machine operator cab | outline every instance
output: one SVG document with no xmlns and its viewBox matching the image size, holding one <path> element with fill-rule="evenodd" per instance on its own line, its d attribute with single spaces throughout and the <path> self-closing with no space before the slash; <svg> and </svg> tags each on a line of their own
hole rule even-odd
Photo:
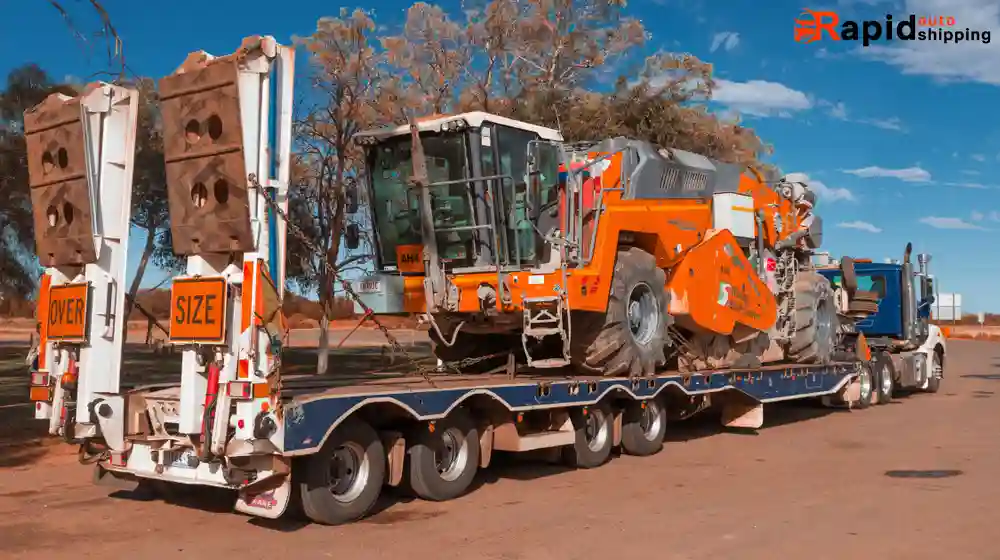
<svg viewBox="0 0 1000 560">
<path fill-rule="evenodd" d="M 424 207 L 432 215 L 431 224 L 422 224 L 422 190 L 410 184 L 414 174 L 412 133 L 408 124 L 360 132 L 353 138 L 365 150 L 367 199 L 373 223 L 373 241 L 377 271 L 395 275 L 424 274 L 424 228 L 432 227 L 440 266 L 450 271 L 467 272 L 536 266 L 549 258 L 542 236 L 558 224 L 551 209 L 557 205 L 561 136 L 558 131 L 482 112 L 470 112 L 454 115 L 435 115 L 414 120 L 426 162 L 429 205 Z"/>
</svg>

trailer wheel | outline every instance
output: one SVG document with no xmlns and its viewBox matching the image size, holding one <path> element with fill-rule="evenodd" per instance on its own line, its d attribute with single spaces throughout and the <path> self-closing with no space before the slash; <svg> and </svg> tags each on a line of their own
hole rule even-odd
<svg viewBox="0 0 1000 560">
<path fill-rule="evenodd" d="M 666 428 L 666 410 L 659 399 L 650 399 L 646 401 L 633 403 L 625 410 L 622 428 L 622 448 L 626 453 L 636 456 L 649 456 L 657 453 L 663 448 L 663 439 Z"/>
<path fill-rule="evenodd" d="M 657 264 L 654 256 L 635 247 L 618 251 L 605 314 L 579 311 L 573 314 L 571 359 L 577 368 L 590 373 L 598 372 L 608 376 L 651 374 L 666 362 L 664 352 L 666 328 L 673 321 L 668 312 L 669 295 L 665 288 L 666 274 Z"/>
<path fill-rule="evenodd" d="M 797 363 L 827 364 L 832 360 L 838 336 L 839 326 L 833 292 L 828 280 L 820 274 L 810 271 L 804 271 L 799 273 L 795 283 L 795 299 L 794 322 L 795 331 L 786 349 L 786 358 Z"/>
<path fill-rule="evenodd" d="M 873 380 L 875 384 L 876 398 L 876 404 L 885 404 L 892 401 L 895 390 L 895 369 L 892 361 L 889 355 L 883 352 L 877 355 L 872 364 L 873 376 Z"/>
<path fill-rule="evenodd" d="M 860 409 L 864 409 L 868 408 L 875 403 L 876 394 L 874 390 L 874 379 L 873 368 L 869 365 L 863 365 L 860 373 L 858 379 L 860 386 L 860 392 L 859 397 L 856 403 L 852 403 L 854 408 Z"/>
<path fill-rule="evenodd" d="M 407 478 L 410 489 L 420 498 L 433 501 L 444 501 L 456 498 L 464 493 L 474 480 L 480 462 L 480 443 L 478 430 L 470 414 L 464 408 L 456 408 L 445 419 L 429 424 L 422 424 L 413 437 L 414 442 L 408 451 Z"/>
<path fill-rule="evenodd" d="M 335 525 L 350 522 L 364 517 L 376 503 L 386 479 L 386 455 L 379 436 L 371 426 L 357 418 L 349 418 L 336 428 L 319 451 L 306 459 L 304 478 L 300 484 L 301 498 L 304 513 L 315 522 L 328 525 Z"/>
<path fill-rule="evenodd" d="M 612 416 L 609 408 L 605 403 L 585 408 L 575 408 L 570 411 L 570 415 L 575 431 L 575 442 L 573 446 L 564 447 L 562 452 L 564 461 L 570 466 L 576 468 L 594 468 L 603 464 L 609 459 L 613 444 L 613 435 Z"/>
</svg>

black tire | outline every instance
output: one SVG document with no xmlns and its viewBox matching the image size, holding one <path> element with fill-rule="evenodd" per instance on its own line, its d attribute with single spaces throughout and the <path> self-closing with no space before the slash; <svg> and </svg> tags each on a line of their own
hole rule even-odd
<svg viewBox="0 0 1000 560">
<path fill-rule="evenodd" d="M 870 407 L 874 402 L 875 398 L 874 385 L 875 385 L 873 371 L 871 364 L 863 364 L 858 380 L 861 385 L 861 391 L 857 402 L 852 403 L 853 408 L 860 409 L 865 409 Z"/>
<path fill-rule="evenodd" d="M 639 402 L 631 403 L 624 412 L 622 431 L 622 448 L 626 453 L 636 456 L 649 456 L 657 453 L 663 449 L 663 439 L 666 429 L 666 408 L 659 399 L 650 399 L 643 403 Z"/>
<path fill-rule="evenodd" d="M 895 382 L 895 368 L 890 356 L 883 352 L 876 355 L 872 363 L 873 379 L 875 386 L 876 404 L 885 404 L 892 401 L 896 389 Z"/>
<path fill-rule="evenodd" d="M 606 313 L 577 312 L 573 313 L 571 358 L 575 367 L 586 373 L 597 372 L 607 376 L 635 376 L 652 374 L 666 362 L 664 351 L 666 327 L 673 322 L 668 312 L 669 297 L 665 288 L 666 276 L 664 270 L 658 267 L 654 256 L 638 248 L 629 248 L 618 251 Z"/>
<path fill-rule="evenodd" d="M 455 408 L 446 419 L 435 422 L 433 433 L 425 423 L 411 435 L 413 442 L 408 451 L 406 477 L 409 489 L 420 498 L 432 501 L 445 501 L 458 497 L 467 491 L 476 476 L 480 460 L 480 444 L 479 433 L 470 414 L 464 408 Z"/>
<path fill-rule="evenodd" d="M 932 361 L 930 365 L 930 376 L 923 391 L 930 393 L 936 393 L 939 391 L 941 382 L 943 375 L 943 357 L 941 352 L 936 348 L 931 357 Z"/>
<path fill-rule="evenodd" d="M 304 477 L 299 484 L 303 512 L 314 522 L 327 525 L 335 525 L 354 521 L 367 515 L 375 504 L 386 480 L 386 455 L 379 436 L 371 426 L 357 418 L 349 418 L 336 428 L 318 452 L 305 459 Z M 334 478 L 334 465 L 340 476 Z"/>
<path fill-rule="evenodd" d="M 613 418 L 609 406 L 601 404 L 589 407 L 586 413 L 580 408 L 570 409 L 570 414 L 575 430 L 575 441 L 573 446 L 564 447 L 562 452 L 565 463 L 573 468 L 595 468 L 605 463 L 609 458 L 614 443 L 613 432 Z"/>
<path fill-rule="evenodd" d="M 827 364 L 831 362 L 835 351 L 839 327 L 836 306 L 832 289 L 828 280 L 821 275 L 812 271 L 803 271 L 798 274 L 795 284 L 795 315 L 794 319 L 795 331 L 785 351 L 786 359 L 797 363 L 810 364 Z"/>
<path fill-rule="evenodd" d="M 473 334 L 460 331 L 455 339 L 455 343 L 451 346 L 446 345 L 433 327 L 428 333 L 431 343 L 432 351 L 437 358 L 446 363 L 458 362 L 470 358 L 476 358 L 509 350 L 514 347 L 515 355 L 520 355 L 521 340 L 518 335 L 504 334 Z M 503 355 L 481 361 L 466 367 L 460 368 L 463 373 L 482 373 L 506 364 L 507 356 Z M 449 341 L 453 333 L 445 333 Z M 448 368 L 445 370 L 453 373 L 454 369 Z"/>
</svg>

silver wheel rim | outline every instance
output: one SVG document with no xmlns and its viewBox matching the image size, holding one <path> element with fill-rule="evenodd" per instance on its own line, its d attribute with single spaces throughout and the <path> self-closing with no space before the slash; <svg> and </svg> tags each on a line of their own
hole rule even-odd
<svg viewBox="0 0 1000 560">
<path fill-rule="evenodd" d="M 359 444 L 352 442 L 346 442 L 335 449 L 331 457 L 329 470 L 330 480 L 329 489 L 334 498 L 340 503 L 349 503 L 358 499 L 368 484 L 371 467 L 370 462 L 364 450 Z"/>
<path fill-rule="evenodd" d="M 627 317 L 629 330 L 635 342 L 641 345 L 647 344 L 652 340 L 658 326 L 660 319 L 656 303 L 656 298 L 650 286 L 645 283 L 637 283 L 632 289 L 629 294 L 627 306 Z"/>
<path fill-rule="evenodd" d="M 441 440 L 439 448 L 435 453 L 435 465 L 440 477 L 449 482 L 458 479 L 465 471 L 469 461 L 469 444 L 463 434 L 456 428 L 452 427 L 444 431 L 441 435 Z"/>
<path fill-rule="evenodd" d="M 882 367 L 880 379 L 882 393 L 888 395 L 892 390 L 893 382 L 891 369 L 886 365 Z"/>
<path fill-rule="evenodd" d="M 600 451 L 605 445 L 608 439 L 608 424 L 602 411 L 591 411 L 585 418 L 585 435 L 588 448 L 594 452 Z"/>
<path fill-rule="evenodd" d="M 870 371 L 863 371 L 859 377 L 860 389 L 860 400 L 863 401 L 870 400 L 872 392 L 872 379 Z"/>
<path fill-rule="evenodd" d="M 648 401 L 643 409 L 639 422 L 644 437 L 649 441 L 655 441 L 659 435 L 662 428 L 662 416 L 660 413 L 659 405 L 654 401 Z"/>
</svg>

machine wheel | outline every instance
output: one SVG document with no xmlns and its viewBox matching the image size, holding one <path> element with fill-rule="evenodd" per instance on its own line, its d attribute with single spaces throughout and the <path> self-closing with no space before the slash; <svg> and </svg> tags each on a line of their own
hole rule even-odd
<svg viewBox="0 0 1000 560">
<path fill-rule="evenodd" d="M 940 352 L 936 348 L 931 357 L 930 376 L 923 388 L 923 392 L 936 393 L 939 391 L 940 385 L 943 375 L 943 360 Z"/>
<path fill-rule="evenodd" d="M 872 365 L 873 377 L 873 381 L 875 384 L 876 404 L 885 404 L 889 402 L 893 399 L 895 388 L 895 369 L 892 361 L 889 355 L 885 353 L 880 353 L 873 361 Z"/>
<path fill-rule="evenodd" d="M 474 480 L 480 462 L 480 443 L 478 431 L 472 418 L 464 408 L 456 408 L 448 417 L 433 424 L 433 432 L 427 424 L 423 424 L 414 436 L 415 443 L 409 449 L 407 465 L 407 479 L 410 487 L 417 496 L 426 500 L 441 501 L 453 499 L 463 494 Z"/>
<path fill-rule="evenodd" d="M 642 402 L 631 403 L 624 413 L 622 429 L 622 448 L 626 453 L 636 456 L 649 456 L 657 453 L 663 448 L 663 439 L 666 428 L 666 410 L 661 401 L 655 398 Z"/>
<path fill-rule="evenodd" d="M 452 346 L 446 345 L 433 327 L 428 333 L 434 355 L 443 362 L 450 363 L 456 362 L 469 358 L 476 358 L 505 351 L 514 348 L 516 354 L 520 354 L 521 342 L 519 336 L 504 334 L 471 334 L 460 331 Z M 500 366 L 506 362 L 506 356 L 498 356 L 461 368 L 461 372 L 476 373 L 481 373 Z M 452 333 L 445 333 L 449 340 Z M 447 371 L 454 372 L 453 368 Z"/>
<path fill-rule="evenodd" d="M 375 504 L 386 480 L 386 455 L 379 436 L 371 426 L 357 418 L 349 418 L 336 428 L 319 451 L 306 459 L 304 476 L 300 485 L 301 499 L 304 513 L 314 522 L 330 525 L 347 523 L 364 517 Z"/>
<path fill-rule="evenodd" d="M 797 363 L 826 364 L 832 360 L 838 334 L 838 326 L 837 310 L 829 280 L 819 274 L 811 271 L 804 271 L 799 274 L 795 284 L 795 311 L 794 324 L 796 329 L 786 350 L 786 358 Z"/>
<path fill-rule="evenodd" d="M 606 314 L 579 312 L 573 315 L 571 356 L 575 367 L 588 372 L 600 372 L 607 376 L 651 374 L 666 361 L 664 353 L 666 327 L 673 321 L 668 312 L 669 296 L 665 289 L 666 275 L 663 269 L 658 268 L 654 256 L 636 247 L 618 251 Z"/>
<path fill-rule="evenodd" d="M 570 411 L 571 420 L 575 429 L 575 442 L 573 446 L 564 447 L 562 452 L 564 461 L 571 467 L 580 468 L 592 468 L 600 466 L 608 460 L 613 446 L 613 433 L 612 416 L 607 405 L 602 404 L 585 408 L 575 408 Z"/>
</svg>

